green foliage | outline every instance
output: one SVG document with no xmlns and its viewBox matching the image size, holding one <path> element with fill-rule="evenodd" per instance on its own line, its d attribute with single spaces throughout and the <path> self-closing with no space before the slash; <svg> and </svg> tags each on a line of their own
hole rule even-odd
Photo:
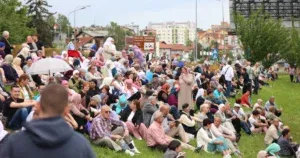
<svg viewBox="0 0 300 158">
<path fill-rule="evenodd" d="M 72 27 L 69 25 L 71 25 L 68 19 L 65 15 L 59 14 L 58 13 L 58 17 L 56 21 L 56 22 L 59 26 L 59 30 L 62 32 L 67 34 L 68 32 L 68 27 L 70 31 L 71 29 L 70 33 L 72 31 Z M 69 35 L 68 36 L 69 38 Z"/>
<path fill-rule="evenodd" d="M 289 37 L 288 29 L 283 26 L 281 20 L 276 19 L 272 18 L 265 14 L 260 10 L 259 10 L 251 14 L 249 18 L 245 18 L 245 17 L 239 14 L 235 16 L 236 30 L 245 52 L 246 59 L 252 62 L 262 61 L 263 65 L 266 67 L 270 66 L 281 58 L 281 57 L 289 48 Z"/>
<path fill-rule="evenodd" d="M 27 25 L 30 20 L 30 18 L 26 16 L 28 8 L 24 6 L 22 6 L 22 3 L 17 0 L 0 0 L 0 8 L 1 12 L 0 21 L 0 30 L 2 31 L 6 30 L 10 32 L 10 38 L 9 40 L 11 44 L 21 44 L 21 43 L 26 41 L 26 36 L 29 35 L 34 34 L 36 30 L 33 28 L 28 27 Z"/>
<path fill-rule="evenodd" d="M 192 46 L 193 43 L 192 42 L 189 38 L 186 42 L 186 46 Z"/>
<path fill-rule="evenodd" d="M 114 39 L 117 50 L 121 50 L 125 48 L 125 33 L 126 35 L 127 36 L 132 36 L 133 34 L 132 32 L 128 31 L 127 31 L 121 27 L 121 26 L 114 22 L 111 22 L 109 26 L 108 25 L 109 36 L 113 37 Z"/>
<path fill-rule="evenodd" d="M 29 0 L 25 3 L 29 6 L 28 14 L 31 18 L 31 22 L 29 24 L 30 27 L 32 27 L 36 28 L 37 32 L 40 37 L 40 40 L 44 42 L 45 46 L 48 47 L 52 45 L 52 43 L 54 35 L 53 26 L 55 23 L 55 19 L 53 16 L 54 13 L 50 13 L 48 10 L 49 7 L 53 7 L 45 0 Z"/>
<path fill-rule="evenodd" d="M 290 31 L 290 50 L 286 53 L 283 56 L 283 57 L 290 65 L 294 65 L 295 63 L 299 68 L 300 62 L 300 32 L 295 26 L 293 21 L 293 25 Z"/>
</svg>

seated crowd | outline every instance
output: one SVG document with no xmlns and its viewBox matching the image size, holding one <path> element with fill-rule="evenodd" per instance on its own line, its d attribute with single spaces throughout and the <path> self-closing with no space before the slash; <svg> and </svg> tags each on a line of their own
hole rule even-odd
<svg viewBox="0 0 300 158">
<path fill-rule="evenodd" d="M 7 54 L 4 58 L 0 71 L 3 79 L 0 86 L 0 111 L 3 115 L 0 125 L 0 157 L 7 156 L 21 148 L 22 142 L 17 146 L 19 139 L 26 142 L 32 137 L 33 143 L 50 148 L 59 144 L 68 139 L 67 144 L 71 144 L 80 141 L 86 142 L 82 136 L 76 135 L 77 140 L 67 135 L 71 128 L 80 133 L 87 136 L 91 143 L 97 146 L 106 147 L 114 151 L 123 152 L 132 156 L 141 153 L 137 148 L 135 141 L 145 140 L 147 145 L 150 149 L 162 151 L 165 158 L 188 157 L 182 148 L 197 152 L 201 150 L 211 153 L 221 153 L 223 157 L 229 157 L 233 154 L 239 157 L 243 156 L 237 144 L 242 136 L 242 130 L 248 135 L 264 133 L 267 149 L 258 153 L 259 157 L 284 156 L 295 156 L 298 145 L 291 140 L 291 131 L 280 119 L 283 109 L 275 103 L 275 97 L 271 96 L 264 106 L 262 99 L 258 99 L 256 103 L 251 103 L 251 96 L 257 94 L 261 86 L 266 85 L 266 79 L 260 79 L 262 75 L 275 80 L 278 76 L 273 72 L 263 71 L 258 62 L 252 66 L 250 62 L 240 63 L 238 59 L 233 68 L 231 61 L 222 64 L 219 70 L 212 71 L 207 63 L 188 68 L 185 63 L 174 57 L 170 62 L 165 54 L 159 60 L 155 58 L 149 59 L 149 55 L 145 55 L 135 46 L 132 52 L 123 51 L 119 56 L 112 48 L 113 38 L 108 38 L 104 45 L 99 47 L 95 53 L 82 61 L 75 58 L 71 59 L 66 53 L 59 57 L 53 52 L 53 58 L 58 58 L 66 61 L 74 69 L 67 72 L 55 74 L 55 77 L 26 74 L 26 70 L 35 62 L 42 59 L 39 53 L 31 51 L 30 47 L 25 44 L 19 54 L 24 60 Z M 81 150 L 86 149 L 84 157 L 93 157 L 92 153 L 82 144 Z M 240 92 L 241 96 L 232 104 L 227 100 L 231 97 L 237 97 Z M 17 134 L 11 134 L 3 129 L 12 129 Z M 2 84 L 11 85 L 9 93 Z M 26 147 L 16 153 L 22 154 L 26 151 Z M 192 140 L 196 141 L 196 146 L 191 145 Z M 249 114 L 243 109 L 252 110 Z M 30 138 L 20 138 L 24 135 Z M 54 124 L 62 128 L 55 128 Z M 37 131 L 39 126 L 42 131 Z M 36 151 L 39 155 L 42 151 Z"/>
</svg>

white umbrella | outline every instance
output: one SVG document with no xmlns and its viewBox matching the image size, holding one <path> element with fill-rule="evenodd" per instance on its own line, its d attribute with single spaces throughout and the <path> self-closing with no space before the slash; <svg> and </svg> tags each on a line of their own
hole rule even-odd
<svg viewBox="0 0 300 158">
<path fill-rule="evenodd" d="M 55 58 L 46 58 L 44 59 L 38 60 L 37 62 L 33 63 L 29 69 L 28 69 L 26 73 L 31 75 L 38 74 L 49 74 L 49 75 L 54 73 L 61 72 L 65 72 L 72 69 L 68 63 L 67 63 L 63 60 Z"/>
</svg>

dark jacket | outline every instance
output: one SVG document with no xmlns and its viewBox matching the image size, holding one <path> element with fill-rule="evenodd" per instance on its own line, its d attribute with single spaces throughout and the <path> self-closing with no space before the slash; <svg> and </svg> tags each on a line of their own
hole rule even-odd
<svg viewBox="0 0 300 158">
<path fill-rule="evenodd" d="M 8 40 L 6 40 L 3 36 L 0 40 L 1 43 L 2 41 L 5 45 L 5 49 L 4 50 L 5 54 L 11 54 L 11 49 L 13 49 L 13 47 L 11 47 L 10 42 L 9 44 Z"/>
<path fill-rule="evenodd" d="M 136 126 L 137 125 L 141 125 L 139 124 L 143 123 L 143 113 L 141 109 L 138 109 L 135 113 L 132 119 L 132 123 Z M 129 116 L 132 111 L 128 105 L 120 114 L 121 117 L 120 120 L 123 120 L 121 121 L 126 122 Z"/>
<path fill-rule="evenodd" d="M 1 150 L 0 157 L 3 158 L 54 158 L 95 158 L 95 154 L 94 154 L 88 141 L 81 135 L 77 133 L 60 117 L 54 117 L 45 119 L 35 120 L 29 123 L 25 124 L 26 130 L 16 133 L 10 136 L 7 143 L 4 147 L 4 150 Z"/>
<path fill-rule="evenodd" d="M 158 107 L 154 105 L 153 105 L 150 103 L 145 103 L 142 110 L 143 112 L 143 116 L 144 124 L 147 128 L 149 127 L 151 122 L 151 118 L 154 113 L 154 112 L 158 110 Z"/>
<path fill-rule="evenodd" d="M 7 81 L 11 81 L 16 82 L 19 77 L 16 71 L 12 66 L 7 64 L 3 64 L 2 67 L 4 71 L 4 74 L 7 80 Z"/>
</svg>

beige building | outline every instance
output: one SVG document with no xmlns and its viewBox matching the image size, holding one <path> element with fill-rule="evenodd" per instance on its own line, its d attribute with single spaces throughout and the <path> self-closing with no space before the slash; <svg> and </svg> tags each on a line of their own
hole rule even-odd
<svg viewBox="0 0 300 158">
<path fill-rule="evenodd" d="M 158 23 L 154 23 L 150 22 L 148 25 L 147 29 L 151 29 L 156 31 L 156 37 L 157 37 L 159 41 L 163 41 L 168 44 L 183 44 L 185 45 L 188 40 L 194 41 L 195 39 L 195 32 L 196 28 L 195 23 L 191 22 L 172 22 Z"/>
</svg>

